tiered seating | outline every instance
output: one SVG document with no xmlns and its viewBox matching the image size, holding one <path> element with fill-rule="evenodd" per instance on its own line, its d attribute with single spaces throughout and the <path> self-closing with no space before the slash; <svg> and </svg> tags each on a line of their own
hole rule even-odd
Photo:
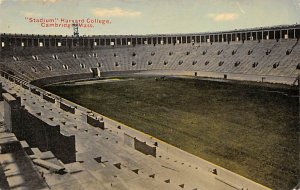
<svg viewBox="0 0 300 190">
<path fill-rule="evenodd" d="M 45 77 L 85 73 L 91 73 L 90 68 L 99 68 L 101 72 L 118 71 L 157 71 L 161 70 L 180 71 L 200 71 L 222 73 L 231 73 L 253 75 L 288 76 L 296 76 L 300 73 L 297 68 L 300 52 L 299 44 L 296 39 L 282 39 L 278 41 L 274 40 L 248 41 L 243 42 L 219 43 L 183 44 L 147 45 L 102 47 L 93 50 L 81 49 L 72 50 L 68 49 L 51 49 L 47 48 L 47 51 L 41 51 L 41 48 L 33 48 L 19 53 L 13 56 L 18 57 L 19 61 L 14 60 L 13 57 L 5 57 L 0 63 L 7 67 L 18 75 L 23 75 L 27 79 L 31 80 Z M 37 55 L 39 59 L 35 61 L 31 55 Z"/>
</svg>

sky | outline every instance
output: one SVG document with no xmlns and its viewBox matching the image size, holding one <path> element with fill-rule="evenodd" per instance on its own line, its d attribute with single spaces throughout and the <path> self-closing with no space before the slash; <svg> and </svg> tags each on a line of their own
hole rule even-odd
<svg viewBox="0 0 300 190">
<path fill-rule="evenodd" d="M 300 0 L 0 0 L 0 33 L 44 34 L 69 35 L 73 34 L 72 22 L 78 23 L 80 35 L 107 35 L 152 34 L 191 33 L 208 32 L 230 30 L 300 23 Z"/>
</svg>

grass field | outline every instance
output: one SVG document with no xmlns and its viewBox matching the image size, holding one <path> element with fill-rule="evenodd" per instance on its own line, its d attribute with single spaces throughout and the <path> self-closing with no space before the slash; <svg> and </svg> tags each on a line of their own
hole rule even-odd
<svg viewBox="0 0 300 190">
<path fill-rule="evenodd" d="M 229 83 L 177 78 L 169 78 L 157 81 L 152 78 L 139 78 L 134 80 L 74 86 L 50 86 L 45 89 L 79 104 L 158 138 L 184 150 L 274 189 L 283 190 L 291 189 L 298 181 L 299 168 L 298 107 L 298 99 L 284 95 L 292 90 L 288 88 L 264 86 L 253 84 Z"/>
</svg>

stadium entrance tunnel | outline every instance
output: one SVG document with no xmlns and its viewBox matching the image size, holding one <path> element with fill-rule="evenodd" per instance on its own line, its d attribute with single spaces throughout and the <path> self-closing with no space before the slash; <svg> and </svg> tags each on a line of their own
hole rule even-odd
<svg viewBox="0 0 300 190">
<path fill-rule="evenodd" d="M 93 76 L 93 78 L 100 77 L 101 75 L 100 74 L 100 70 L 97 68 L 90 68 L 90 70 Z"/>
</svg>

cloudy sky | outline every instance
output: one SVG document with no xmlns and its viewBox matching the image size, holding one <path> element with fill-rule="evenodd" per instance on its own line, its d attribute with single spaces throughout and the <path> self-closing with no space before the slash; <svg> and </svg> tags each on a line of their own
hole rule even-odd
<svg viewBox="0 0 300 190">
<path fill-rule="evenodd" d="M 0 33 L 50 34 L 72 35 L 73 31 L 70 23 L 65 20 L 81 20 L 79 31 L 81 35 L 134 34 L 180 33 L 187 33 L 216 31 L 256 27 L 300 23 L 300 0 L 0 0 Z M 96 20 L 101 23 L 89 23 Z"/>
</svg>

